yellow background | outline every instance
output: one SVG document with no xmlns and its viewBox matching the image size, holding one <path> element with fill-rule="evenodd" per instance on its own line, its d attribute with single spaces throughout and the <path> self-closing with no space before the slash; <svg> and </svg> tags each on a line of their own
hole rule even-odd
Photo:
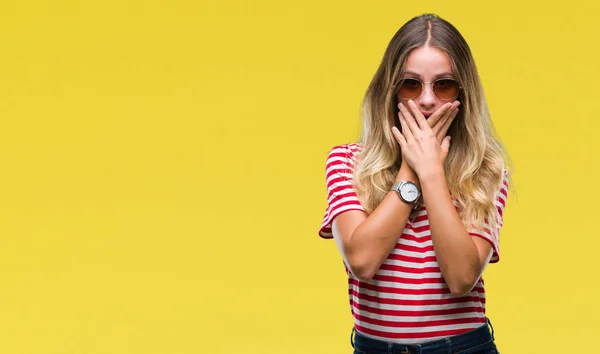
<svg viewBox="0 0 600 354">
<path fill-rule="evenodd" d="M 600 56 L 597 37 L 599 2 L 570 1 L 550 5 L 544 1 L 450 1 L 428 2 L 384 1 L 65 1 L 3 1 L 0 7 L 0 285 L 0 354 L 116 353 L 351 353 L 349 338 L 351 323 L 343 269 L 333 241 L 320 240 L 317 233 L 326 204 L 324 162 L 330 147 L 358 139 L 360 101 L 391 37 L 405 21 L 424 12 L 435 12 L 454 24 L 469 42 L 481 74 L 492 117 L 514 160 L 517 194 L 510 193 L 502 236 L 502 260 L 485 271 L 489 312 L 501 353 L 600 352 L 594 344 L 600 325 L 598 299 L 598 152 Z"/>
</svg>

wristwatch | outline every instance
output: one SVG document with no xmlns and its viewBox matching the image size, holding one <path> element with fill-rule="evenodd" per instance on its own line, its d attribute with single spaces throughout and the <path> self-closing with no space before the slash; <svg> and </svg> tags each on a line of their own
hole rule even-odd
<svg viewBox="0 0 600 354">
<path fill-rule="evenodd" d="M 414 204 L 413 209 L 415 209 L 419 206 L 417 202 L 420 196 L 420 192 L 414 182 L 401 180 L 396 182 L 392 185 L 391 191 L 396 191 L 403 202 L 410 204 Z"/>
</svg>

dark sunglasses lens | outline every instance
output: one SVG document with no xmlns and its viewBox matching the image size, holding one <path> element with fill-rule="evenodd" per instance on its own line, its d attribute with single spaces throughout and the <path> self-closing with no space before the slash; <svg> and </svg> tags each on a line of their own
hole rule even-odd
<svg viewBox="0 0 600 354">
<path fill-rule="evenodd" d="M 421 84 L 418 80 L 414 79 L 404 79 L 401 84 L 400 86 L 399 93 L 402 98 L 412 99 L 417 97 L 420 95 L 421 89 Z"/>
<path fill-rule="evenodd" d="M 459 93 L 459 85 L 457 81 L 450 79 L 442 79 L 435 82 L 433 88 L 436 95 L 441 99 L 446 99 L 451 100 L 457 98 Z"/>
</svg>

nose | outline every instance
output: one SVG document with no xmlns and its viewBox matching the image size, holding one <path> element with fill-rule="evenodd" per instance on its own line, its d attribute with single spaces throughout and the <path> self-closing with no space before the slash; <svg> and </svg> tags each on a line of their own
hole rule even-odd
<svg viewBox="0 0 600 354">
<path fill-rule="evenodd" d="M 420 95 L 417 99 L 416 102 L 423 110 L 427 111 L 431 111 L 434 106 L 435 106 L 436 102 L 436 97 L 433 91 L 433 89 L 432 85 L 427 84 L 423 84 L 422 91 Z"/>
</svg>

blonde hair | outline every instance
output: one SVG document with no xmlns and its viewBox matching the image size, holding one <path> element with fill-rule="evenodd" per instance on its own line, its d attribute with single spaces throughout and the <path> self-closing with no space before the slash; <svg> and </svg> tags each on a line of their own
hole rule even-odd
<svg viewBox="0 0 600 354">
<path fill-rule="evenodd" d="M 465 40 L 454 26 L 433 14 L 425 14 L 412 19 L 402 26 L 390 41 L 379 67 L 366 92 L 363 103 L 363 129 L 361 137 L 362 147 L 353 172 L 354 187 L 361 203 L 369 214 L 379 205 L 393 183 L 401 163 L 401 150 L 391 132 L 391 127 L 396 124 L 399 128 L 396 92 L 407 57 L 413 49 L 427 45 L 442 49 L 449 55 L 455 78 L 463 88 L 458 98 L 461 103 L 459 113 L 447 132 L 453 138 L 444 168 L 450 193 L 459 204 L 459 214 L 466 227 L 481 227 L 487 222 L 491 231 L 496 230 L 498 223 L 495 202 L 497 192 L 506 169 L 510 177 L 509 157 L 496 133 L 491 121 L 477 69 L 469 47 Z"/>
</svg>

